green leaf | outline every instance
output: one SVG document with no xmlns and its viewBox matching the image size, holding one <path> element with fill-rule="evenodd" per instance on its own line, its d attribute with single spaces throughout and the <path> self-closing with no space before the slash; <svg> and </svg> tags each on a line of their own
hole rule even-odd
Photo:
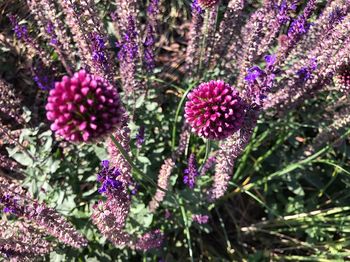
<svg viewBox="0 0 350 262">
<path fill-rule="evenodd" d="M 32 159 L 26 154 L 21 152 L 18 152 L 10 156 L 14 159 L 19 163 L 24 166 L 32 166 L 34 163 Z"/>
<path fill-rule="evenodd" d="M 146 164 L 151 164 L 151 162 L 147 157 L 143 156 L 140 156 L 137 158 L 139 162 Z"/>
</svg>

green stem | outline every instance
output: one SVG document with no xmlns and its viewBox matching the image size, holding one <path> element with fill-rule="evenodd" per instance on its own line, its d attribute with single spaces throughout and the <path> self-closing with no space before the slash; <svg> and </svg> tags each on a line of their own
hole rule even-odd
<svg viewBox="0 0 350 262">
<path fill-rule="evenodd" d="M 256 127 L 253 132 L 253 134 L 251 140 L 251 141 L 246 148 L 239 164 L 237 169 L 232 178 L 233 181 L 236 181 L 239 176 L 246 166 L 248 159 L 249 156 L 253 148 L 254 144 L 254 142 L 253 142 L 256 137 L 258 131 L 258 127 Z"/>
<path fill-rule="evenodd" d="M 200 173 L 205 164 L 209 157 L 211 149 L 211 141 L 212 140 L 208 139 L 206 141 L 206 150 L 203 164 L 201 166 L 199 169 L 199 173 Z"/>
<path fill-rule="evenodd" d="M 233 252 L 234 252 L 231 245 L 230 241 L 228 237 L 227 231 L 226 231 L 224 222 L 217 208 L 215 206 L 215 210 L 217 215 L 219 219 L 220 225 L 223 231 L 225 240 L 226 242 L 227 247 L 226 248 L 227 253 L 228 251 L 229 256 L 232 256 Z"/>
<path fill-rule="evenodd" d="M 182 88 L 178 86 L 161 79 L 157 78 L 153 76 L 149 77 L 138 74 L 137 75 L 137 76 L 143 79 L 144 79 L 151 81 L 160 82 L 158 83 L 166 84 L 171 87 L 175 88 L 178 92 L 183 93 L 185 90 Z"/>
<path fill-rule="evenodd" d="M 168 193 L 174 198 L 175 202 L 179 205 L 179 203 L 174 193 L 163 188 L 159 187 L 157 183 L 153 181 L 153 179 L 143 172 L 135 165 L 130 157 L 123 147 L 116 139 L 112 134 L 110 137 L 112 141 L 124 158 L 129 164 L 132 168 L 140 177 L 141 178 L 139 179 L 144 178 L 150 183 L 158 189 L 164 192 L 164 193 Z"/>
<path fill-rule="evenodd" d="M 171 147 L 173 152 L 175 148 L 176 138 L 177 124 L 180 113 L 181 110 L 185 100 L 189 92 L 190 92 L 194 85 L 190 85 L 188 89 L 186 90 L 181 99 L 178 105 L 175 116 L 172 132 L 172 142 Z"/>
<path fill-rule="evenodd" d="M 186 236 L 188 244 L 188 249 L 191 262 L 193 262 L 193 255 L 192 246 L 191 237 L 189 229 L 187 217 L 185 208 L 183 202 L 181 198 L 180 197 L 178 201 L 180 205 L 180 208 L 182 216 L 184 223 L 185 229 L 184 229 Z"/>
<path fill-rule="evenodd" d="M 128 154 L 123 147 L 116 139 L 112 134 L 110 137 L 112 141 L 124 158 L 129 164 L 136 173 L 143 178 L 144 178 L 150 183 L 154 186 L 155 186 L 160 190 L 166 193 L 168 192 L 168 191 L 158 186 L 156 182 L 154 182 L 152 178 L 151 178 L 140 170 L 133 162 Z"/>
</svg>

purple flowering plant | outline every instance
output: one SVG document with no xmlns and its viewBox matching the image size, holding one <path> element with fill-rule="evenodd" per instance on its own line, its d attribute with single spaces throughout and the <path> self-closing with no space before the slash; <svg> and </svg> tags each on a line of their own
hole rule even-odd
<svg viewBox="0 0 350 262">
<path fill-rule="evenodd" d="M 341 261 L 349 259 L 349 198 L 350 71 L 350 2 L 346 0 L 280 0 L 276 1 L 218 0 L 169 1 L 151 0 L 90 1 L 57 0 L 15 0 L 9 5 L 1 5 L 0 31 L 0 214 L 0 256 L 11 261 L 55 260 L 60 261 L 239 261 L 253 260 L 294 261 Z"/>
</svg>

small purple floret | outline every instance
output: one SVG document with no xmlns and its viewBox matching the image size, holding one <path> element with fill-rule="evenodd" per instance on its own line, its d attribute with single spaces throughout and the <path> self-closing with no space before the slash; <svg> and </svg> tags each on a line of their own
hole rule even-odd
<svg viewBox="0 0 350 262">
<path fill-rule="evenodd" d="M 141 147 L 145 141 L 145 126 L 141 126 L 139 129 L 137 134 L 136 135 L 136 145 L 138 148 L 142 148 Z"/>
<path fill-rule="evenodd" d="M 123 183 L 119 180 L 117 178 L 121 175 L 120 170 L 114 167 L 110 168 L 108 159 L 103 161 L 101 162 L 102 170 L 98 173 L 97 177 L 97 181 L 101 183 L 101 187 L 98 190 L 99 193 L 104 194 L 110 194 L 117 190 L 121 189 L 123 187 Z"/>
<path fill-rule="evenodd" d="M 184 172 L 185 176 L 183 177 L 183 181 L 187 186 L 188 184 L 189 188 L 193 189 L 195 185 L 196 179 L 199 175 L 199 173 L 197 167 L 196 159 L 194 154 L 192 153 L 190 156 L 187 169 L 186 168 Z"/>
</svg>

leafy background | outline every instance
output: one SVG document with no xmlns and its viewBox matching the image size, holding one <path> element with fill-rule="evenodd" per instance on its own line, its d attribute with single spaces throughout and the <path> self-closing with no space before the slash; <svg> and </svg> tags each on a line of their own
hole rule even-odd
<svg viewBox="0 0 350 262">
<path fill-rule="evenodd" d="M 185 209 L 181 210 L 169 195 L 156 214 L 149 213 L 146 206 L 156 189 L 145 181 L 134 198 L 127 226 L 128 233 L 143 232 L 148 228 L 161 228 L 166 236 L 163 248 L 145 253 L 140 253 L 126 249 L 117 249 L 101 236 L 90 220 L 91 209 L 100 197 L 97 191 L 96 176 L 101 160 L 108 158 L 104 143 L 92 145 L 76 145 L 67 143 L 54 137 L 44 117 L 43 107 L 46 94 L 35 86 L 28 68 L 31 59 L 26 52 L 26 47 L 15 39 L 5 13 L 18 13 L 29 26 L 32 20 L 23 1 L 0 1 L 0 75 L 12 84 L 23 99 L 24 113 L 29 126 L 21 130 L 20 141 L 26 145 L 27 154 L 20 147 L 7 147 L 8 154 L 22 166 L 24 178 L 22 184 L 36 197 L 66 216 L 90 240 L 87 248 L 74 250 L 58 244 L 58 248 L 45 259 L 52 261 L 141 261 L 188 261 L 192 252 L 194 261 L 284 261 L 343 261 L 349 257 L 350 230 L 349 223 L 350 206 L 349 151 L 348 129 L 342 130 L 341 139 L 334 143 L 325 145 L 309 157 L 305 155 L 305 151 L 319 131 L 333 121 L 326 108 L 340 99 L 340 95 L 325 91 L 282 117 L 271 112 L 262 115 L 254 132 L 253 138 L 237 163 L 227 194 L 214 204 L 207 204 L 202 189 L 212 182 L 213 171 L 201 177 L 195 190 L 191 191 L 182 184 L 183 171 L 186 167 L 188 154 L 195 151 L 199 164 L 204 164 L 205 142 L 192 135 L 183 161 L 178 163 L 171 178 L 171 189 L 184 204 Z M 159 65 L 154 74 L 146 79 L 152 87 L 147 98 L 140 96 L 134 105 L 132 101 L 124 101 L 135 116 L 130 126 L 133 144 L 138 128 L 143 124 L 146 128 L 146 141 L 140 150 L 133 146 L 133 161 L 156 181 L 161 162 L 175 150 L 172 139 L 177 143 L 182 121 L 182 108 L 180 102 L 188 87 L 195 84 L 186 78 L 183 65 L 189 14 L 189 1 L 165 1 L 165 14 L 157 56 Z M 109 1 L 97 1 L 98 6 L 107 28 L 111 27 L 106 13 L 114 7 Z M 209 224 L 201 225 L 191 222 L 191 216 L 198 213 L 210 215 Z M 226 72 L 219 69 L 205 73 L 203 80 L 226 76 Z M 251 12 L 259 3 L 252 0 L 246 13 Z M 52 60 L 58 60 L 57 55 L 52 51 Z M 165 212 L 170 212 L 170 218 L 165 218 Z M 176 119 L 176 108 L 181 111 Z M 192 246 L 187 245 L 190 237 Z"/>
</svg>

